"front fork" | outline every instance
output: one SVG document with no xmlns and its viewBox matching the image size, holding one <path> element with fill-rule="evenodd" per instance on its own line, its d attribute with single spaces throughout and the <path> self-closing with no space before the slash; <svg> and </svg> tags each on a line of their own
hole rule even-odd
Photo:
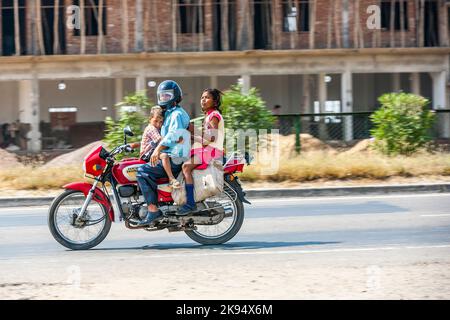
<svg viewBox="0 0 450 320">
<path fill-rule="evenodd" d="M 85 201 L 78 215 L 78 217 L 76 220 L 76 222 L 81 223 L 79 222 L 84 222 L 86 217 L 87 211 L 88 210 L 86 210 L 89 204 L 90 203 L 95 192 L 95 190 L 99 182 L 100 181 L 96 179 L 88 193 Z"/>
</svg>

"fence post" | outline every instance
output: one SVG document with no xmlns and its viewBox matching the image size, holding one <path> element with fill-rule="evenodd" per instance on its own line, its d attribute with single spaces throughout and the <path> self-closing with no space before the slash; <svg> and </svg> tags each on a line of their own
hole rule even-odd
<svg viewBox="0 0 450 320">
<path fill-rule="evenodd" d="M 295 147 L 297 154 L 300 154 L 301 148 L 301 142 L 300 138 L 301 126 L 300 115 L 297 115 L 294 119 L 295 133 L 296 137 Z"/>
</svg>

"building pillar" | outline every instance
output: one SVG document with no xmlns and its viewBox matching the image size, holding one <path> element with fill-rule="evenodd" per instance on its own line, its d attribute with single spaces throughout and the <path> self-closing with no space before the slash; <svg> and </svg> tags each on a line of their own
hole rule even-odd
<svg viewBox="0 0 450 320">
<path fill-rule="evenodd" d="M 438 4 L 438 14 L 439 42 L 441 47 L 447 47 L 449 46 L 449 42 L 448 19 L 448 1 L 443 0 L 439 0 L 437 6 Z"/>
<path fill-rule="evenodd" d="M 211 76 L 210 79 L 210 87 L 213 88 L 218 88 L 218 76 Z"/>
<path fill-rule="evenodd" d="M 393 92 L 397 92 L 401 91 L 401 74 L 399 73 L 394 73 L 392 74 L 393 84 Z"/>
<path fill-rule="evenodd" d="M 137 91 L 141 91 L 146 90 L 146 79 L 145 75 L 142 75 L 142 74 L 137 77 L 136 76 L 135 83 L 135 90 Z"/>
<path fill-rule="evenodd" d="M 343 0 L 342 3 L 342 9 L 341 13 L 342 17 L 342 31 L 343 47 L 345 48 L 349 48 L 350 46 L 350 25 L 349 20 L 350 22 L 349 15 L 349 9 L 350 3 L 349 5 L 349 0 Z"/>
<path fill-rule="evenodd" d="M 353 112 L 353 98 L 352 79 L 352 75 L 351 71 L 347 70 L 341 74 L 341 94 L 342 112 Z M 349 141 L 353 140 L 353 116 L 344 116 L 344 140 Z"/>
<path fill-rule="evenodd" d="M 30 130 L 27 135 L 27 151 L 37 152 L 41 151 L 42 147 L 41 138 L 41 134 L 39 126 L 40 120 L 39 88 L 39 82 L 37 78 L 30 80 L 23 80 L 19 82 L 19 119 L 21 123 L 30 124 Z"/>
<path fill-rule="evenodd" d="M 241 76 L 242 82 L 242 93 L 247 94 L 249 93 L 251 86 L 251 76 L 247 74 L 248 75 L 243 75 Z"/>
<path fill-rule="evenodd" d="M 116 104 L 122 101 L 123 97 L 123 79 L 121 78 L 116 78 L 118 79 L 114 79 L 115 87 L 115 103 L 113 104 Z M 120 117 L 120 109 L 117 107 L 115 107 L 114 110 L 114 115 L 115 119 L 119 119 Z"/>
<path fill-rule="evenodd" d="M 327 99 L 327 89 L 325 79 L 326 74 L 322 73 L 321 72 L 318 76 L 318 86 L 319 108 L 319 113 L 326 113 L 325 106 Z M 324 116 L 321 116 L 319 122 L 319 136 L 321 140 L 327 140 L 328 138 L 327 130 Z"/>
<path fill-rule="evenodd" d="M 446 91 L 447 75 L 445 70 L 440 72 L 430 73 L 431 77 L 433 81 L 433 92 L 432 101 L 434 110 L 442 109 L 446 109 L 447 104 L 446 97 Z M 446 113 L 438 114 L 438 130 L 440 138 L 450 138 L 450 114 Z"/>
<path fill-rule="evenodd" d="M 411 79 L 410 77 L 411 85 L 411 92 L 416 95 L 420 95 L 420 73 L 411 73 Z"/>
<path fill-rule="evenodd" d="M 311 109 L 311 105 L 310 84 L 310 76 L 309 74 L 305 74 L 303 75 L 302 84 L 302 94 L 303 92 L 302 103 L 300 113 L 306 114 L 307 113 L 313 113 L 315 112 Z"/>
<path fill-rule="evenodd" d="M 135 1 L 136 5 L 136 9 L 135 28 L 135 50 L 136 52 L 140 52 L 144 51 L 144 15 L 143 0 L 137 0 Z"/>
</svg>

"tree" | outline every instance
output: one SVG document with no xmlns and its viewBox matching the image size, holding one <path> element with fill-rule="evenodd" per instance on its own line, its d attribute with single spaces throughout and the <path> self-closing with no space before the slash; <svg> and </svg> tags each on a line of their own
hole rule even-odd
<svg viewBox="0 0 450 320">
<path fill-rule="evenodd" d="M 115 105 L 116 108 L 121 108 L 127 106 L 131 106 L 136 107 L 136 110 L 123 110 L 119 112 L 120 118 L 115 122 L 111 117 L 107 117 L 105 120 L 106 127 L 105 132 L 106 133 L 103 141 L 107 143 L 109 148 L 113 148 L 123 143 L 124 136 L 123 135 L 123 128 L 129 125 L 134 134 L 133 141 L 141 141 L 143 131 L 148 122 L 148 118 L 146 115 L 146 111 L 151 107 L 151 102 L 144 91 L 140 91 L 128 95 L 123 98 L 123 100 Z M 139 152 L 136 150 L 130 156 L 138 156 Z"/>
</svg>

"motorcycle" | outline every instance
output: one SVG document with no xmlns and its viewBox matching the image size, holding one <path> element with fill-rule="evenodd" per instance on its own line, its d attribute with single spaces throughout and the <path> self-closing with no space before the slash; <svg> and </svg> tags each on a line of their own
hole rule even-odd
<svg viewBox="0 0 450 320">
<path fill-rule="evenodd" d="M 48 217 L 49 228 L 55 240 L 65 247 L 74 250 L 85 250 L 93 248 L 102 242 L 108 234 L 113 222 L 123 221 L 127 229 L 136 230 L 157 231 L 166 229 L 170 232 L 182 231 L 193 240 L 204 245 L 216 245 L 225 243 L 234 237 L 241 228 L 244 217 L 244 208 L 243 203 L 251 204 L 246 198 L 239 179 L 235 174 L 243 171 L 245 163 L 250 164 L 248 154 L 242 156 L 234 152 L 228 159 L 224 158 L 224 185 L 222 193 L 198 202 L 196 211 L 185 216 L 177 215 L 178 205 L 173 201 L 167 177 L 157 180 L 158 206 L 164 216 L 152 226 L 138 226 L 138 222 L 145 218 L 147 211 L 147 207 L 138 184 L 136 176 L 139 167 L 147 163 L 143 160 L 135 158 L 127 158 L 120 161 L 115 160 L 117 155 L 134 151 L 127 143 L 127 136 L 134 135 L 128 126 L 124 130 L 124 144 L 116 147 L 109 152 L 101 146 L 95 148 L 84 158 L 83 167 L 86 176 L 93 179 L 94 183 L 80 182 L 71 183 L 64 186 L 65 191 L 54 199 L 50 207 Z"/>
</svg>

